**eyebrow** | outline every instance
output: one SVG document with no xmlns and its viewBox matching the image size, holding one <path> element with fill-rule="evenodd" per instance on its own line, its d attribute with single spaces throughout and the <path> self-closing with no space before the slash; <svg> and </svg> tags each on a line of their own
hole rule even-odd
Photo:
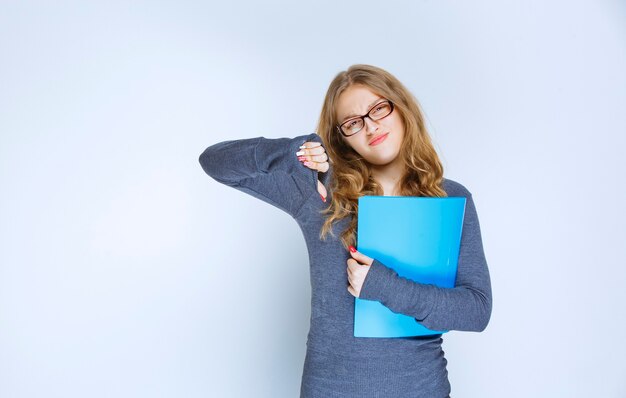
<svg viewBox="0 0 626 398">
<path fill-rule="evenodd" d="M 369 110 L 375 104 L 379 101 L 383 99 L 383 97 L 379 97 L 379 98 L 375 100 L 367 106 Z M 344 121 L 345 121 L 353 117 L 359 116 L 361 115 L 351 114 L 339 120 Z"/>
</svg>

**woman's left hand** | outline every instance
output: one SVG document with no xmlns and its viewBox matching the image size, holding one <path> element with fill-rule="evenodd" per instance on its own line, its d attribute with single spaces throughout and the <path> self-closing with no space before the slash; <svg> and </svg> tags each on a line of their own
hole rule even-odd
<svg viewBox="0 0 626 398">
<path fill-rule="evenodd" d="M 347 269 L 349 285 L 348 290 L 352 295 L 358 298 L 363 284 L 367 274 L 373 261 L 373 259 L 356 250 L 357 249 L 350 245 L 350 253 L 352 257 L 347 260 Z"/>
</svg>

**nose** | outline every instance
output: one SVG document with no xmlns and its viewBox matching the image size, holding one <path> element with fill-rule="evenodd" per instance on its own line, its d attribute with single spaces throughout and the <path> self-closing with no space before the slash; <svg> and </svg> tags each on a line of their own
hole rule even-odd
<svg viewBox="0 0 626 398">
<path fill-rule="evenodd" d="M 374 121 L 369 118 L 370 117 L 365 117 L 364 120 L 366 130 L 368 133 L 372 133 L 375 132 L 378 128 L 378 124 Z"/>
</svg>

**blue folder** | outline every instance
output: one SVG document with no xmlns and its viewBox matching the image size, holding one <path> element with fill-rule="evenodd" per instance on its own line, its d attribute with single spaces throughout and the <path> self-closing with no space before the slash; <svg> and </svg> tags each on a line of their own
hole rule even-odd
<svg viewBox="0 0 626 398">
<path fill-rule="evenodd" d="M 455 286 L 455 282 L 466 201 L 466 197 L 441 197 L 377 196 L 366 195 L 359 198 L 358 207 L 357 250 L 377 260 L 396 271 L 398 275 L 417 282 L 450 288 Z M 448 332 L 448 330 L 430 330 L 410 316 L 393 312 L 378 301 L 355 298 L 354 337 L 399 337 L 433 335 Z"/>
</svg>

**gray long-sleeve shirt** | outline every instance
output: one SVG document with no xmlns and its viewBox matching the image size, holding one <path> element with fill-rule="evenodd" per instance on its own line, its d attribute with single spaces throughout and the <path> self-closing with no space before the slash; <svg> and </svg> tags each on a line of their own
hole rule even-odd
<svg viewBox="0 0 626 398">
<path fill-rule="evenodd" d="M 318 212 L 330 203 L 322 201 L 317 190 L 318 177 L 325 185 L 332 172 L 332 168 L 326 173 L 319 173 L 302 165 L 295 154 L 305 141 L 322 141 L 316 133 L 289 138 L 269 138 L 261 137 L 224 141 L 207 147 L 198 159 L 205 172 L 215 180 L 258 198 L 290 214 L 301 228 L 308 248 L 312 294 L 310 328 L 307 338 L 307 351 L 302 376 L 301 397 L 446 397 L 450 392 L 441 334 L 421 337 L 387 338 L 362 338 L 353 336 L 355 298 L 348 292 L 347 261 L 351 257 L 338 239 L 329 235 L 326 242 L 318 238 L 324 220 Z M 411 316 L 431 330 L 483 331 L 489 322 L 492 306 L 491 282 L 482 244 L 478 218 L 471 194 L 463 185 L 445 178 L 443 188 L 449 196 L 467 197 L 456 279 L 454 288 L 442 288 L 434 285 L 418 283 L 402 277 L 375 258 L 363 284 L 359 298 L 379 301 L 392 311 Z M 350 221 L 346 218 L 335 224 L 333 230 L 337 238 Z"/>
</svg>

